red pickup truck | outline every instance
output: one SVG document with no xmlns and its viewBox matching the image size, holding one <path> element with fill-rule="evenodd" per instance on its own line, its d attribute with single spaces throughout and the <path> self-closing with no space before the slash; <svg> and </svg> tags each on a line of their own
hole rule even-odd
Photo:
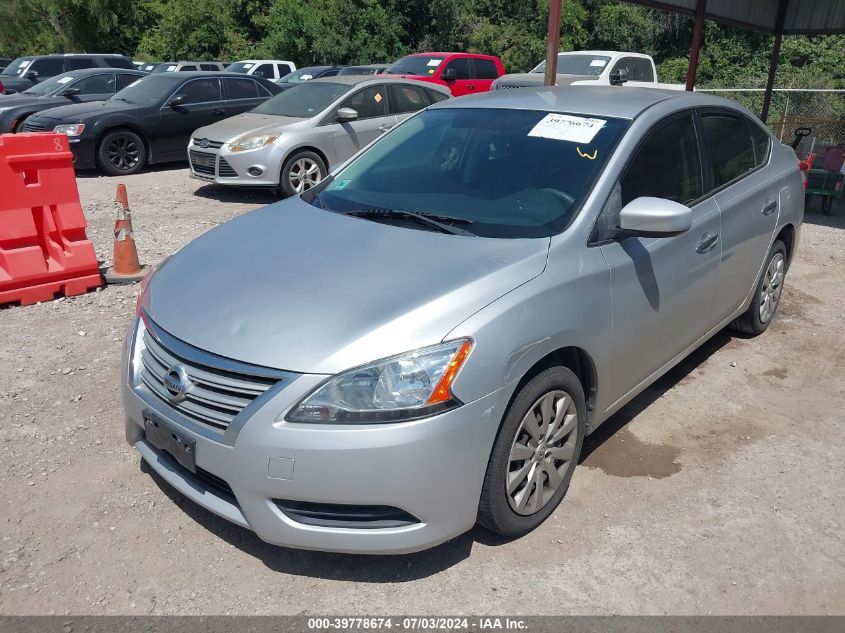
<svg viewBox="0 0 845 633">
<path fill-rule="evenodd" d="M 449 87 L 454 97 L 489 91 L 493 81 L 506 73 L 501 60 L 494 56 L 466 53 L 442 52 L 426 52 L 405 56 L 387 68 L 384 73 L 440 84 Z"/>
</svg>

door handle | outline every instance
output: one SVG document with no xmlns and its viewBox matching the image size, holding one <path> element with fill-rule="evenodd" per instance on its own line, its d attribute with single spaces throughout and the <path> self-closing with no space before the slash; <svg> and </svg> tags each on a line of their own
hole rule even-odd
<svg viewBox="0 0 845 633">
<path fill-rule="evenodd" d="M 465 87 L 470 90 L 474 90 L 475 89 L 475 85 L 473 84 L 469 84 Z"/>
<path fill-rule="evenodd" d="M 710 252 L 715 247 L 718 242 L 719 236 L 716 234 L 705 233 L 702 237 L 695 249 L 697 253 L 704 254 Z"/>
<path fill-rule="evenodd" d="M 777 208 L 777 201 L 773 200 L 772 201 L 768 201 L 762 210 L 762 214 L 767 216 L 773 213 Z"/>
<path fill-rule="evenodd" d="M 394 126 L 392 125 L 388 125 L 384 124 L 386 125 L 382 125 L 378 128 L 380 132 L 384 133 L 391 129 Z"/>
<path fill-rule="evenodd" d="M 221 116 L 225 114 L 225 110 L 223 109 L 216 109 L 211 112 L 216 116 Z"/>
</svg>

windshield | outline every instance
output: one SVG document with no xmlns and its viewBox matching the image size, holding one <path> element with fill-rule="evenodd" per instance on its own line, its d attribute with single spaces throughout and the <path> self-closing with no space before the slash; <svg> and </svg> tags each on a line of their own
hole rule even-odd
<svg viewBox="0 0 845 633">
<path fill-rule="evenodd" d="M 61 90 L 74 80 L 74 77 L 69 75 L 58 75 L 43 81 L 23 91 L 23 94 L 43 96 Z"/>
<path fill-rule="evenodd" d="M 247 73 L 255 64 L 252 62 L 236 62 L 228 65 L 224 70 L 230 72 L 243 73 Z"/>
<path fill-rule="evenodd" d="M 161 102 L 174 91 L 177 85 L 170 76 L 162 77 L 152 77 L 152 75 L 140 78 L 125 88 L 119 91 L 108 100 L 122 101 L 134 104 L 147 106 L 156 104 Z"/>
<path fill-rule="evenodd" d="M 435 73 L 440 64 L 444 61 L 444 57 L 421 55 L 415 55 L 402 58 L 387 68 L 384 72 L 387 74 L 403 74 L 423 76 L 432 75 Z"/>
<path fill-rule="evenodd" d="M 304 83 L 280 93 L 253 109 L 253 112 L 257 113 L 302 118 L 310 118 L 321 112 L 337 99 L 354 87 L 347 84 L 320 81 Z"/>
<path fill-rule="evenodd" d="M 484 237 L 511 238 L 543 237 L 560 233 L 568 224 L 629 123 L 622 120 L 526 110 L 444 108 L 424 111 L 398 127 L 334 176 L 312 204 L 341 213 L 379 208 L 446 216 L 471 226 L 471 232 Z"/>
<path fill-rule="evenodd" d="M 599 76 L 609 61 L 611 57 L 598 55 L 578 54 L 559 54 L 557 64 L 557 74 L 574 75 Z M 545 73 L 546 63 L 545 60 L 531 71 L 531 73 Z"/>
<path fill-rule="evenodd" d="M 157 65 L 154 69 L 150 71 L 152 75 L 153 74 L 167 72 L 175 72 L 178 64 L 175 62 L 165 62 Z"/>
<path fill-rule="evenodd" d="M 17 58 L 3 70 L 2 75 L 20 75 L 24 72 L 22 71 L 31 64 L 32 60 L 28 58 Z"/>
<path fill-rule="evenodd" d="M 283 79 L 280 83 L 286 83 L 299 84 L 314 78 L 315 75 L 317 75 L 324 70 L 324 67 L 311 67 L 301 69 L 287 75 Z"/>
</svg>

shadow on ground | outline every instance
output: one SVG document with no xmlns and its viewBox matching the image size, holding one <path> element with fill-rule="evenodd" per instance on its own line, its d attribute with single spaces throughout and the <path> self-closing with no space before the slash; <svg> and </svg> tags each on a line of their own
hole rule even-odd
<svg viewBox="0 0 845 633">
<path fill-rule="evenodd" d="M 195 190 L 194 195 L 199 197 L 216 200 L 222 202 L 251 203 L 265 205 L 280 201 L 279 195 L 271 189 L 227 186 L 212 184 L 207 184 Z"/>
</svg>

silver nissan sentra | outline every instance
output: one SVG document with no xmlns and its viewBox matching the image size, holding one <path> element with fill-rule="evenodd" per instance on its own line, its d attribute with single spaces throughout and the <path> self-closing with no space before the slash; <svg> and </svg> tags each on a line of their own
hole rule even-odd
<svg viewBox="0 0 845 633">
<path fill-rule="evenodd" d="M 803 218 L 803 191 L 795 154 L 775 139 L 753 114 L 733 102 L 699 93 L 616 87 L 578 87 L 505 91 L 441 102 L 395 128 L 304 194 L 244 215 L 206 233 L 162 263 L 144 285 L 125 347 L 123 387 L 127 439 L 162 478 L 194 502 L 274 543 L 297 548 L 366 553 L 402 553 L 431 547 L 480 524 L 502 535 L 525 535 L 552 514 L 566 494 L 585 436 L 714 333 L 727 325 L 750 335 L 762 334 L 774 318 Z"/>
<path fill-rule="evenodd" d="M 402 78 L 362 76 L 338 76 L 303 82 L 277 95 L 249 112 L 228 118 L 195 131 L 187 148 L 192 177 L 224 185 L 272 187 L 283 197 L 305 192 L 324 178 L 329 171 L 398 123 L 430 104 L 447 99 L 452 95 L 447 87 Z"/>
</svg>

